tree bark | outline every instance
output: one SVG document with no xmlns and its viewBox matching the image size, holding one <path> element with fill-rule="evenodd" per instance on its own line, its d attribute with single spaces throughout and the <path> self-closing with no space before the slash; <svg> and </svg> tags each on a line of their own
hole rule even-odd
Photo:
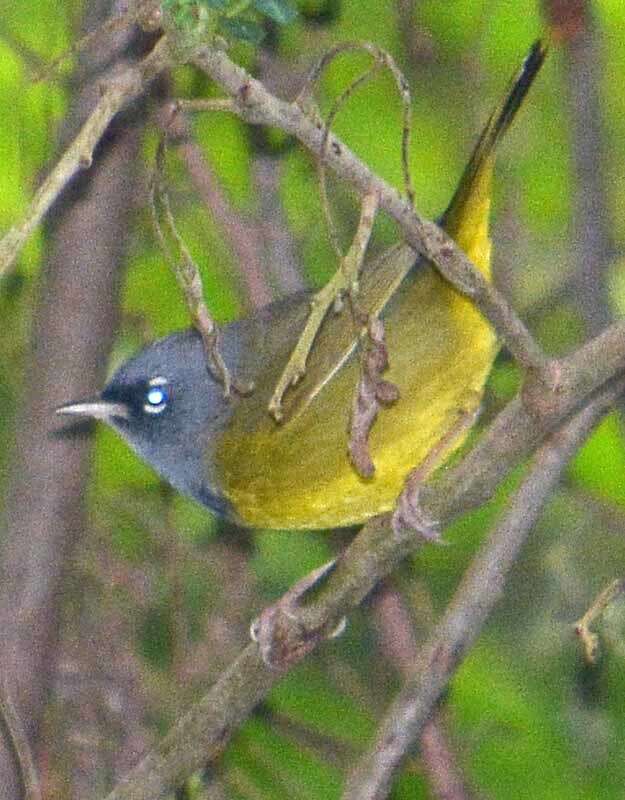
<svg viewBox="0 0 625 800">
<path fill-rule="evenodd" d="M 86 525 L 84 500 L 89 474 L 90 438 L 83 436 L 78 442 L 59 435 L 53 408 L 69 399 L 93 394 L 101 385 L 117 318 L 120 271 L 129 231 L 129 207 L 135 194 L 134 173 L 140 146 L 143 105 L 139 103 L 117 118 L 98 147 L 92 167 L 78 176 L 48 214 L 48 254 L 42 271 L 25 382 L 12 459 L 12 478 L 5 505 L 6 525 L 0 556 L 0 671 L 30 743 L 35 747 L 53 676 L 64 585 L 64 571 Z M 132 58 L 147 45 L 143 36 L 129 37 L 127 32 L 95 39 L 84 62 L 81 86 L 76 90 L 62 139 L 70 136 L 85 119 L 97 99 L 103 72 L 123 58 Z M 20 797 L 16 767 L 4 741 L 0 745 L 0 797 Z M 84 29 L 92 29 L 111 12 L 111 0 L 97 0 L 89 5 Z"/>
</svg>

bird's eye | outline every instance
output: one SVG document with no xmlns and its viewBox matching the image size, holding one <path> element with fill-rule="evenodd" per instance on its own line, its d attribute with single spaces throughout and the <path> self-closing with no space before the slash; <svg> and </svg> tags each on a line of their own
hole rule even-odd
<svg viewBox="0 0 625 800">
<path fill-rule="evenodd" d="M 149 381 L 147 390 L 145 396 L 143 407 L 144 411 L 150 414 L 159 414 L 165 409 L 169 401 L 170 395 L 167 379 L 160 377 L 156 377 Z"/>
</svg>

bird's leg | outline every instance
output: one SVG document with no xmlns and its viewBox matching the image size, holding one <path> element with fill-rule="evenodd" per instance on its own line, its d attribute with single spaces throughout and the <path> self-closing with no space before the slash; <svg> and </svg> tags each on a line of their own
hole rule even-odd
<svg viewBox="0 0 625 800">
<path fill-rule="evenodd" d="M 420 504 L 420 494 L 423 482 L 445 459 L 454 446 L 474 424 L 479 413 L 479 406 L 462 409 L 459 413 L 458 418 L 447 432 L 436 444 L 421 463 L 409 473 L 402 492 L 399 497 L 392 518 L 392 527 L 395 534 L 407 529 L 420 533 L 426 541 L 444 544 L 441 535 L 438 521 L 429 516 Z"/>
</svg>

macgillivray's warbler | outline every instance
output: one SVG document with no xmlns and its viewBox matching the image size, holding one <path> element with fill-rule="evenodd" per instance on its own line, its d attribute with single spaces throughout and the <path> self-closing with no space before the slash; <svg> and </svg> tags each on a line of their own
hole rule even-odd
<svg viewBox="0 0 625 800">
<path fill-rule="evenodd" d="M 368 438 L 376 470 L 372 478 L 360 478 L 350 461 L 347 449 L 347 430 L 352 398 L 359 376 L 358 329 L 348 309 L 327 318 L 319 332 L 303 380 L 287 393 L 284 419 L 278 423 L 268 414 L 268 401 L 308 316 L 311 295 L 301 291 L 221 328 L 220 351 L 231 373 L 240 381 L 252 381 L 255 388 L 250 394 L 225 397 L 223 387 L 210 375 L 201 338 L 195 330 L 179 332 L 153 343 L 122 366 L 97 399 L 62 406 L 57 412 L 105 420 L 171 485 L 216 511 L 250 527 L 297 529 L 350 526 L 393 508 L 407 475 L 454 429 L 460 416 L 477 410 L 498 347 L 493 330 L 469 300 L 459 294 L 407 245 L 402 243 L 363 267 L 357 298 L 358 308 L 383 318 L 390 363 L 386 377 L 399 388 L 399 400 L 381 412 Z M 491 245 L 488 230 L 494 153 L 544 60 L 545 49 L 539 41 L 533 46 L 502 103 L 493 112 L 478 141 L 454 195 L 439 223 L 485 276 L 490 277 Z M 451 437 L 446 454 L 461 445 L 467 430 Z"/>
</svg>

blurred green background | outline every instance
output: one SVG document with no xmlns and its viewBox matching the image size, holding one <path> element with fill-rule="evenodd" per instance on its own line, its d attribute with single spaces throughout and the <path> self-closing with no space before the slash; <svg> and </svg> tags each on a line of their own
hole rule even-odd
<svg viewBox="0 0 625 800">
<path fill-rule="evenodd" d="M 621 419 L 616 412 L 602 423 L 572 464 L 517 565 L 504 598 L 448 692 L 442 715 L 458 766 L 475 795 L 488 798 L 622 798 L 625 781 L 625 683 L 624 612 L 617 602 L 602 621 L 602 660 L 592 669 L 582 663 L 572 625 L 603 586 L 625 572 L 625 452 Z M 74 557 L 73 576 L 63 591 L 64 637 L 79 642 L 84 630 L 119 635 L 147 737 L 168 727 L 246 643 L 249 620 L 298 578 L 330 557 L 348 541 L 348 535 L 235 533 L 192 502 L 170 494 L 110 431 L 97 429 L 87 526 Z M 478 130 L 545 22 L 544 5 L 503 0 L 301 0 L 296 22 L 271 30 L 261 52 L 246 44 L 234 44 L 230 54 L 287 98 L 294 96 L 309 66 L 336 42 L 363 38 L 389 50 L 407 75 L 413 92 L 412 165 L 418 210 L 432 218 L 446 205 Z M 494 195 L 495 268 L 498 282 L 549 352 L 564 353 L 583 341 L 592 326 L 579 310 L 576 243 L 582 234 L 575 202 L 587 179 L 576 152 L 575 57 L 568 42 L 554 47 L 529 99 L 499 154 Z M 217 770 L 230 798 L 337 798 L 343 771 L 366 745 L 401 679 L 380 649 L 370 606 L 354 614 L 346 633 L 290 673 L 235 739 Z M 336 265 L 320 208 L 315 166 L 309 154 L 277 134 L 260 136 L 226 114 L 196 116 L 192 128 L 230 215 L 248 225 L 277 225 L 283 248 L 293 255 L 290 272 L 276 275 L 267 237 L 263 285 L 276 297 L 299 276 L 308 285 L 321 285 Z M 69 105 L 68 65 L 57 80 L 33 84 L 32 69 L 55 58 L 75 40 L 84 4 L 67 0 L 23 0 L 0 10 L 0 232 L 16 222 L 56 154 L 58 127 Z M 596 57 L 591 64 L 599 89 L 602 205 L 584 224 L 604 226 L 610 245 L 596 274 L 606 314 L 618 315 L 625 301 L 624 259 L 625 129 L 625 58 L 621 0 L 598 0 L 587 5 Z M 144 175 L 138 183 L 123 293 L 123 316 L 110 362 L 111 370 L 148 339 L 187 325 L 186 309 L 152 233 L 146 187 L 157 141 L 154 127 L 144 140 Z M 167 161 L 174 209 L 182 233 L 203 273 L 207 303 L 219 321 L 232 319 L 256 303 L 228 235 L 200 199 L 174 146 Z M 20 404 L 39 269 L 47 243 L 41 230 L 29 242 L 13 271 L 0 281 L 0 482 L 10 477 L 15 410 Z M 419 641 L 426 636 L 518 477 L 513 475 L 493 502 L 446 531 L 447 548 L 425 547 L 394 580 L 410 607 Z M 388 74 L 381 74 L 352 97 L 336 121 L 336 131 L 379 175 L 400 186 L 401 107 Z M 52 773 L 60 782 L 79 745 L 52 732 L 72 729 L 81 704 L 58 695 L 48 716 Z M 348 54 L 337 59 L 323 79 L 317 96 L 323 110 L 368 63 L 367 56 Z M 516 367 L 502 353 L 488 385 L 483 421 L 490 419 L 519 385 Z M 436 797 L 416 754 L 393 789 L 394 798 Z M 356 219 L 357 205 L 349 192 L 331 180 L 331 198 L 344 243 Z M 175 97 L 218 95 L 205 79 L 187 68 L 173 76 Z M 377 223 L 374 249 L 394 240 L 394 227 L 386 219 Z M 259 188 L 259 171 L 270 166 L 272 183 L 271 209 Z M 116 748 L 114 733 L 104 725 L 97 751 Z"/>
</svg>

